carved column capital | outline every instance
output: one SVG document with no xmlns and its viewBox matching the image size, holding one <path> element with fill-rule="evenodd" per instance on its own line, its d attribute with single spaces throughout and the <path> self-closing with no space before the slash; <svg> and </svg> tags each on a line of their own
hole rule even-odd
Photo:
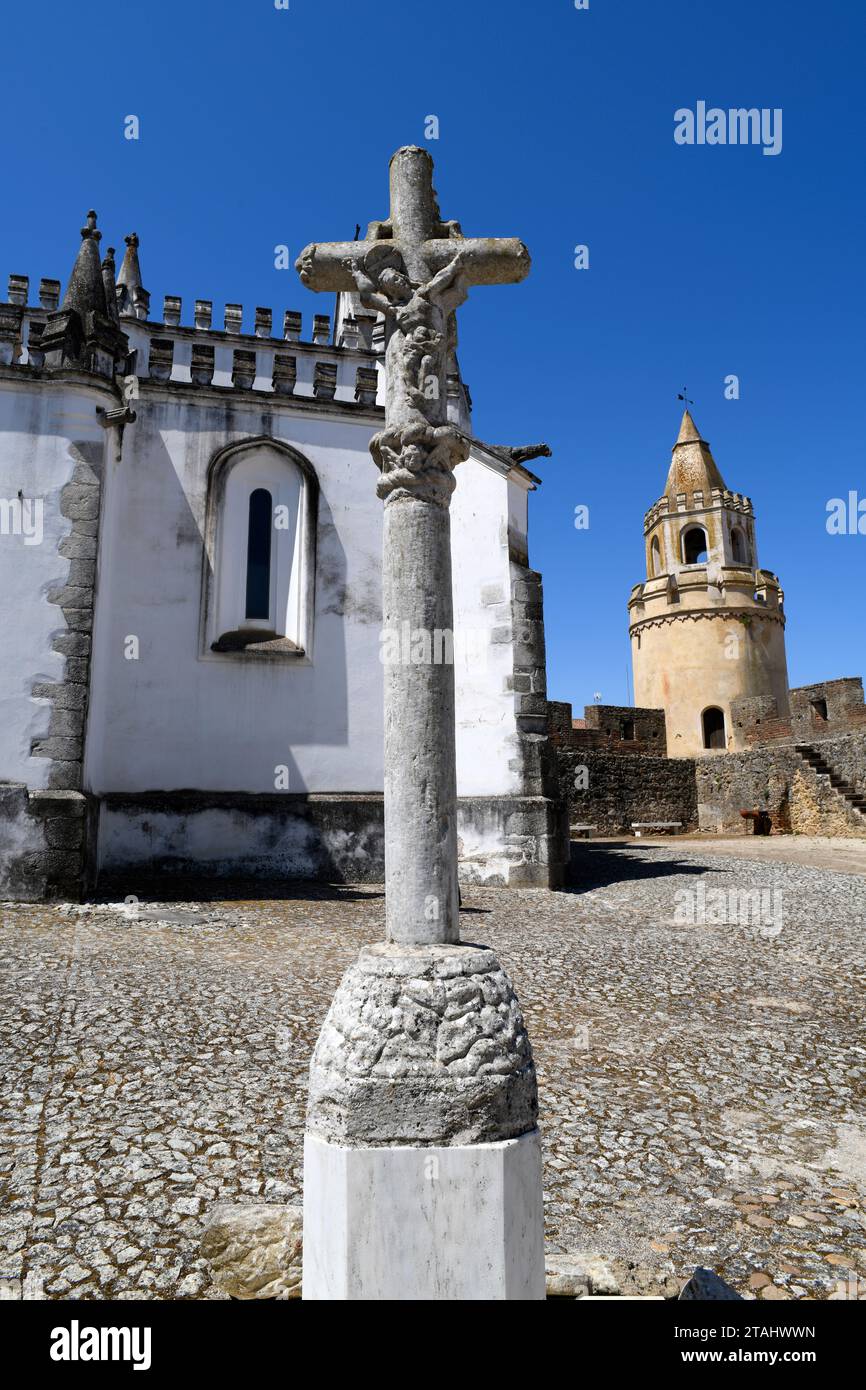
<svg viewBox="0 0 866 1390">
<path fill-rule="evenodd" d="M 455 485 L 453 469 L 469 457 L 469 441 L 463 433 L 449 424 L 436 426 L 423 423 L 412 424 L 388 427 L 374 436 L 370 443 L 370 451 L 381 475 L 377 485 L 377 496 L 387 501 L 398 495 L 410 496 L 447 507 Z"/>
</svg>

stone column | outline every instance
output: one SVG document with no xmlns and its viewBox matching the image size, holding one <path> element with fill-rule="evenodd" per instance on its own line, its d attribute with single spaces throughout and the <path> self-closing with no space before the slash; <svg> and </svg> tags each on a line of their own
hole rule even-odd
<svg viewBox="0 0 866 1390">
<path fill-rule="evenodd" d="M 384 666 L 384 806 L 387 939 L 408 943 L 456 942 L 459 938 L 457 877 L 455 723 L 454 669 L 443 636 L 452 634 L 453 613 L 449 506 L 406 491 L 392 494 L 385 501 L 383 559 L 383 626 L 393 640 L 383 650 L 396 656 Z"/>
</svg>

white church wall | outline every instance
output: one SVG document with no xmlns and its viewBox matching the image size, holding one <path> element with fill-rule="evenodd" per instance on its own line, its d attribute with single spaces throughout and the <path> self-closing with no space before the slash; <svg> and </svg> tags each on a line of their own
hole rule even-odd
<svg viewBox="0 0 866 1390">
<path fill-rule="evenodd" d="M 208 868 L 220 874 L 299 875 L 358 880 L 381 877 L 381 804 L 362 794 L 382 792 L 382 700 L 380 559 L 382 512 L 368 449 L 369 429 L 322 412 L 317 419 L 272 411 L 266 417 L 249 405 L 190 405 L 174 394 L 146 390 L 121 463 L 110 462 L 105 504 L 87 762 L 88 785 L 101 797 L 98 858 L 101 873 L 145 871 L 155 863 L 185 873 Z M 546 876 L 547 811 L 526 800 L 515 713 L 509 509 L 522 507 L 504 473 L 475 458 L 460 466 L 452 506 L 458 742 L 458 821 L 462 877 L 471 882 L 538 882 Z M 202 555 L 209 464 L 229 445 L 265 431 L 301 452 L 316 471 L 320 489 L 314 633 L 310 654 L 294 661 L 249 660 L 214 653 L 201 643 Z M 274 768 L 289 768 L 283 797 L 275 791 Z M 138 638 L 138 658 L 128 662 L 124 648 L 130 637 Z M 528 849 L 527 819 L 538 846 Z"/>
<path fill-rule="evenodd" d="M 274 793 L 278 767 L 289 769 L 281 788 L 290 791 L 367 791 L 381 788 L 381 669 L 379 664 L 381 504 L 374 495 L 375 471 L 367 449 L 370 426 L 338 419 L 321 410 L 312 418 L 254 404 L 208 401 L 143 388 L 136 424 L 128 428 L 122 464 L 112 464 L 106 494 L 96 623 L 87 770 L 88 783 L 96 793 L 180 789 Z M 320 480 L 313 658 L 277 660 L 201 650 L 202 554 L 208 471 L 212 458 L 228 443 L 270 434 L 305 454 Z M 128 657 L 129 638 L 137 638 L 138 656 Z"/>
<path fill-rule="evenodd" d="M 343 319 L 334 348 L 323 315 L 316 318 L 312 341 L 301 339 L 301 315 L 286 311 L 282 337 L 270 335 L 271 316 L 256 310 L 255 333 L 243 333 L 233 305 L 224 330 L 210 324 L 209 305 L 196 302 L 196 326 L 179 324 L 180 300 L 166 296 L 163 321 L 123 318 L 128 345 L 106 328 L 95 346 L 78 343 L 71 320 L 50 314 L 58 290 L 46 281 L 39 308 L 11 305 L 0 362 L 0 585 L 7 611 L 5 661 L 0 667 L 0 870 L 11 896 L 73 896 L 92 885 L 96 863 L 109 872 L 167 870 L 382 879 L 381 505 L 368 444 L 382 416 L 373 406 L 382 343 L 368 323 Z M 536 651 L 518 653 L 517 614 L 524 596 L 526 480 L 499 451 L 482 447 L 459 469 L 452 509 L 455 599 L 455 657 L 461 874 L 467 882 L 545 882 L 550 813 L 527 728 L 525 663 Z M 291 523 L 271 547 L 270 600 L 265 600 L 266 537 L 259 512 L 264 492 Z M 470 432 L 467 393 L 449 377 L 449 417 Z M 221 532 L 214 505 L 222 495 L 246 511 Z M 38 504 L 39 543 L 21 524 L 26 503 Z M 259 561 L 250 572 L 246 541 L 251 515 Z M 125 413 L 115 381 L 125 371 L 132 419 Z"/>
<path fill-rule="evenodd" d="M 457 783 L 460 796 L 502 795 L 520 792 L 519 776 L 512 766 L 516 728 L 514 695 L 509 682 L 513 672 L 511 613 L 511 586 L 506 522 L 509 486 L 505 477 L 472 456 L 456 470 L 457 485 L 452 500 L 452 528 L 457 738 Z"/>
<path fill-rule="evenodd" d="M 375 496 L 375 470 L 368 453 L 369 425 L 338 420 L 321 410 L 313 417 L 243 404 L 206 402 L 144 388 L 135 425 L 127 426 L 122 463 L 111 460 L 105 498 L 88 741 L 87 785 L 98 794 L 189 788 L 268 794 L 275 790 L 275 768 L 289 768 L 283 789 L 293 792 L 376 792 L 382 787 L 380 621 L 381 502 Z M 283 662 L 212 653 L 200 645 L 202 554 L 209 463 L 226 444 L 269 433 L 305 453 L 320 480 L 313 656 Z M 517 773 L 508 767 L 515 729 L 513 696 L 506 687 L 511 668 L 508 547 L 505 531 L 508 485 L 503 477 L 476 459 L 460 465 L 453 505 L 459 794 L 466 796 L 519 792 Z"/>
</svg>

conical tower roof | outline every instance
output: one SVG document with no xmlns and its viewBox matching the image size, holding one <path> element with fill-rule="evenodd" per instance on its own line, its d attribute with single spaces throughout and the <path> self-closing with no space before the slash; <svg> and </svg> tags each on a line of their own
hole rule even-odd
<svg viewBox="0 0 866 1390">
<path fill-rule="evenodd" d="M 664 493 L 673 500 L 677 494 L 690 494 L 702 490 L 705 500 L 709 500 L 713 488 L 725 490 L 725 483 L 712 455 L 709 444 L 702 438 L 688 409 L 683 414 L 678 436 L 673 448 L 671 464 Z"/>
<path fill-rule="evenodd" d="M 87 224 L 81 230 L 82 242 L 67 286 L 61 310 L 77 312 L 83 322 L 87 313 L 95 311 L 105 316 L 107 311 L 102 270 L 99 253 L 100 232 L 96 228 L 97 214 L 91 209 L 87 215 Z"/>
<path fill-rule="evenodd" d="M 126 286 L 129 291 L 141 287 L 142 283 L 138 253 L 139 239 L 138 235 L 134 232 L 125 237 L 126 249 L 120 271 L 117 277 L 117 285 Z"/>
<path fill-rule="evenodd" d="M 96 213 L 91 210 L 81 231 L 81 242 L 60 309 L 49 313 L 40 342 L 45 367 L 50 370 L 73 368 L 110 377 L 123 366 L 128 350 L 128 339 L 120 330 L 116 309 L 112 315 L 114 292 L 114 256 L 111 248 L 102 264 L 99 253 L 100 232 L 96 228 Z"/>
<path fill-rule="evenodd" d="M 121 267 L 117 278 L 116 301 L 121 318 L 131 318 L 146 319 L 148 315 L 150 298 L 142 283 L 138 252 L 139 236 L 133 232 L 125 237 L 126 249 Z"/>
<path fill-rule="evenodd" d="M 115 323 L 119 323 L 119 319 L 116 300 L 115 265 L 115 251 L 113 247 L 109 247 L 102 262 L 102 273 L 107 315 Z"/>
</svg>

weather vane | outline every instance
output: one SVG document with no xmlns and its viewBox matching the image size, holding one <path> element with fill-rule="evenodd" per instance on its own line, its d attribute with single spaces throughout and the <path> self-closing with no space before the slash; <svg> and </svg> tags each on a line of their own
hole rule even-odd
<svg viewBox="0 0 866 1390">
<path fill-rule="evenodd" d="M 677 393 L 677 399 L 684 402 L 687 406 L 695 403 L 687 396 L 687 387 L 684 386 L 681 393 Z"/>
</svg>

